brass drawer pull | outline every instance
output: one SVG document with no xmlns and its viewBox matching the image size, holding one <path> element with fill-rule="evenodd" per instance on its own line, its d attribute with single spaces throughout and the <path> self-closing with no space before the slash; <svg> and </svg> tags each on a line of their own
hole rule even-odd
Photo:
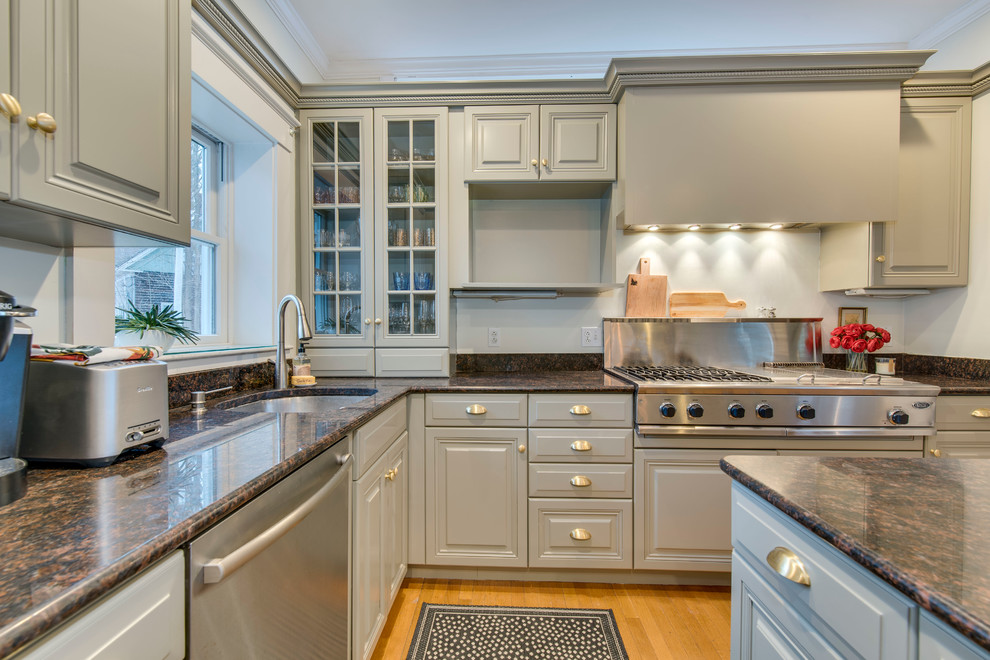
<svg viewBox="0 0 990 660">
<path fill-rule="evenodd" d="M 472 415 L 481 415 L 487 413 L 486 407 L 480 404 L 472 404 L 466 408 L 467 414 Z"/>
<path fill-rule="evenodd" d="M 576 475 L 570 479 L 571 485 L 577 487 L 586 487 L 591 486 L 592 482 L 587 476 L 581 475 Z"/>
<path fill-rule="evenodd" d="M 591 538 L 591 533 L 585 529 L 579 528 L 575 528 L 570 533 L 570 537 L 575 540 L 581 541 L 590 540 Z"/>
<path fill-rule="evenodd" d="M 570 446 L 572 450 L 582 452 L 586 451 L 590 451 L 592 448 L 591 444 L 585 440 L 577 440 L 572 442 Z"/>
<path fill-rule="evenodd" d="M 590 408 L 585 405 L 579 404 L 571 407 L 569 412 L 574 415 L 587 415 L 591 414 Z"/>
<path fill-rule="evenodd" d="M 934 448 L 929 450 L 930 454 L 934 456 L 935 458 L 939 458 L 941 457 L 941 453 L 940 449 L 936 448 Z"/>
<path fill-rule="evenodd" d="M 767 556 L 766 561 L 772 569 L 785 578 L 793 582 L 807 586 L 810 586 L 810 578 L 803 564 L 796 554 L 790 550 L 780 546 L 776 546 Z"/>
<path fill-rule="evenodd" d="M 990 409 L 986 408 L 978 408 L 971 411 L 971 416 L 978 418 L 990 418 Z"/>
</svg>

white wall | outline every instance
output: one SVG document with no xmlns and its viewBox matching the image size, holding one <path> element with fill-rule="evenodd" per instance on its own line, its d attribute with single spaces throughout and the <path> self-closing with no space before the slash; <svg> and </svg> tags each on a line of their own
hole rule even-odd
<svg viewBox="0 0 990 660">
<path fill-rule="evenodd" d="M 24 321 L 34 330 L 34 342 L 54 343 L 62 340 L 65 326 L 65 311 L 63 303 L 65 292 L 65 265 L 64 250 L 8 239 L 0 238 L 0 289 L 14 296 L 18 303 L 36 308 L 39 316 Z"/>
</svg>

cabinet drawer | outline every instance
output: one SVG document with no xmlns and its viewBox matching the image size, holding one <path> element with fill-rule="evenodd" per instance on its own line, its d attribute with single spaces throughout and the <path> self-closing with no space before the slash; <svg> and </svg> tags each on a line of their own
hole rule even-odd
<svg viewBox="0 0 990 660">
<path fill-rule="evenodd" d="M 949 431 L 939 430 L 935 436 L 927 438 L 928 450 L 925 455 L 930 458 L 952 458 L 981 459 L 990 458 L 990 432 L 982 431 Z"/>
<path fill-rule="evenodd" d="M 569 393 L 567 394 L 531 394 L 529 398 L 529 412 L 530 426 L 539 427 L 632 427 L 632 396 L 625 394 L 591 394 Z"/>
<path fill-rule="evenodd" d="M 426 426 L 527 426 L 527 394 L 499 394 L 481 393 L 479 394 L 426 394 Z"/>
<path fill-rule="evenodd" d="M 733 483 L 732 532 L 734 549 L 755 566 L 775 590 L 817 629 L 827 636 L 834 631 L 834 638 L 851 647 L 866 660 L 909 657 L 911 645 L 909 623 L 914 607 L 912 603 L 833 548 L 822 545 L 822 541 L 738 484 Z M 778 574 L 768 564 L 767 555 L 777 547 L 783 547 L 797 555 L 808 573 L 810 586 L 791 581 Z"/>
<path fill-rule="evenodd" d="M 392 443 L 397 438 L 407 429 L 407 407 L 405 397 L 400 401 L 395 403 L 357 430 L 354 435 L 354 441 L 352 446 L 355 460 L 354 479 L 358 479 Z"/>
<path fill-rule="evenodd" d="M 530 464 L 529 469 L 529 497 L 584 498 L 632 498 L 632 466 L 624 464 L 601 465 L 553 464 Z"/>
<path fill-rule="evenodd" d="M 937 398 L 936 411 L 936 427 L 940 430 L 985 430 L 990 431 L 990 397 L 984 396 L 941 396 Z M 981 415 L 989 415 L 985 417 Z"/>
<path fill-rule="evenodd" d="M 531 429 L 529 432 L 530 462 L 618 463 L 627 463 L 632 461 L 633 451 L 633 431 L 618 429 L 613 430 L 601 429 L 582 430 L 578 429 Z"/>
<path fill-rule="evenodd" d="M 529 502 L 529 566 L 534 567 L 604 568 L 632 568 L 631 548 L 632 536 L 631 520 L 632 500 L 554 500 L 540 499 Z"/>
</svg>

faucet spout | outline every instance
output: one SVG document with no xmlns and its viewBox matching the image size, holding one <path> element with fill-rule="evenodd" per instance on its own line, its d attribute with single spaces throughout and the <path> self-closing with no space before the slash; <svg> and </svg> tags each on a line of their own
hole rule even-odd
<svg viewBox="0 0 990 660">
<path fill-rule="evenodd" d="M 287 385 L 288 379 L 285 352 L 284 321 L 286 307 L 291 302 L 295 305 L 297 316 L 297 338 L 301 341 L 312 339 L 312 333 L 307 320 L 305 308 L 301 300 L 293 294 L 288 294 L 281 301 L 277 310 L 277 321 L 278 337 L 276 359 L 276 389 L 284 389 Z"/>
</svg>

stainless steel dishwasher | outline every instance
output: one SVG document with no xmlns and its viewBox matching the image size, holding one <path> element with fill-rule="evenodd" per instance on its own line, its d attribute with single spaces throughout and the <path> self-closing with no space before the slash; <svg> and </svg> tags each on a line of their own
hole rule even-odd
<svg viewBox="0 0 990 660">
<path fill-rule="evenodd" d="M 349 608 L 351 477 L 351 438 L 347 437 L 190 543 L 189 657 L 193 660 L 220 658 L 311 658 L 347 660 L 349 653 Z"/>
</svg>

